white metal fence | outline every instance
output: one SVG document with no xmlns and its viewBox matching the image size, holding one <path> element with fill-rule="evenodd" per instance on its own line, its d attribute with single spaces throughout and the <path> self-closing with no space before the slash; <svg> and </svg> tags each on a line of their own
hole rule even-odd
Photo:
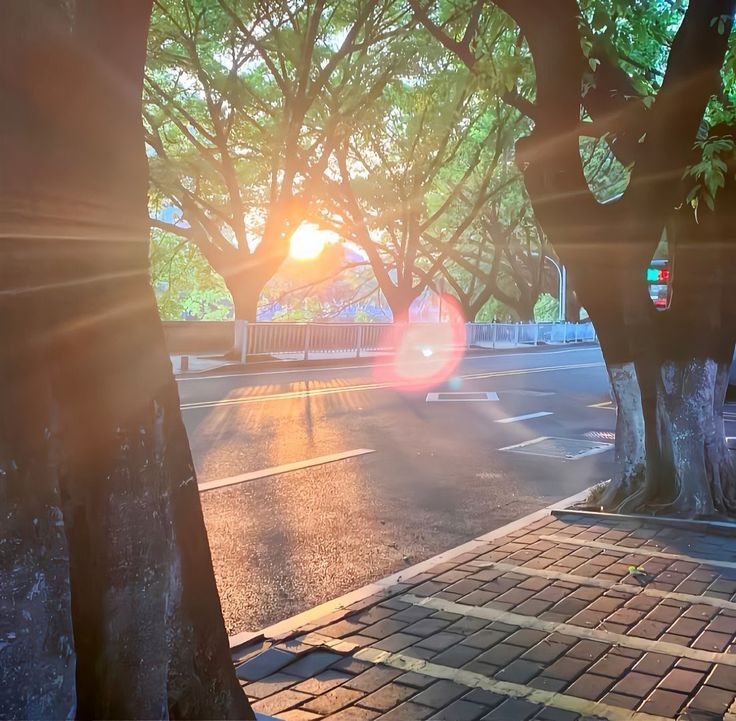
<svg viewBox="0 0 736 721">
<path fill-rule="evenodd" d="M 397 334 L 408 334 L 411 330 L 422 345 L 436 343 L 441 349 L 450 345 L 486 348 L 511 348 L 530 345 L 596 342 L 597 338 L 592 323 L 538 323 L 516 324 L 488 323 L 466 323 L 464 334 L 454 334 L 462 337 L 462 342 L 449 341 L 448 324 L 430 323 L 411 323 L 407 329 L 390 323 L 307 323 L 265 322 L 251 323 L 237 320 L 235 330 L 235 342 L 241 353 L 241 361 L 245 363 L 248 358 L 268 356 L 283 359 L 315 359 L 335 357 L 358 357 L 389 352 L 396 348 Z"/>
</svg>

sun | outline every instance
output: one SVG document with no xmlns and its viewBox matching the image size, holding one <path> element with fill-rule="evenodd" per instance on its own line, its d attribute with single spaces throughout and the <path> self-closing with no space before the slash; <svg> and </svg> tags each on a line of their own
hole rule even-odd
<svg viewBox="0 0 736 721">
<path fill-rule="evenodd" d="M 292 259 L 303 261 L 316 259 L 322 252 L 326 244 L 333 241 L 333 233 L 321 229 L 316 225 L 308 223 L 303 223 L 297 229 L 292 236 L 290 242 L 290 255 Z"/>
</svg>

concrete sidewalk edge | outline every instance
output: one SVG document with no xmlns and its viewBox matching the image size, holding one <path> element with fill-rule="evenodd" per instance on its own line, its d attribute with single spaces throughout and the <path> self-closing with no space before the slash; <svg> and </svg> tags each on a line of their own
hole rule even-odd
<svg viewBox="0 0 736 721">
<path fill-rule="evenodd" d="M 580 492 L 542 508 L 449 550 L 401 570 L 384 578 L 314 607 L 255 632 L 245 631 L 229 637 L 231 651 L 261 639 L 281 638 L 320 618 L 331 615 L 375 594 L 385 592 L 393 586 L 414 577 L 439 564 L 446 562 L 491 540 L 503 536 L 549 515 L 558 510 L 565 510 L 568 506 L 583 501 L 596 484 Z"/>
</svg>

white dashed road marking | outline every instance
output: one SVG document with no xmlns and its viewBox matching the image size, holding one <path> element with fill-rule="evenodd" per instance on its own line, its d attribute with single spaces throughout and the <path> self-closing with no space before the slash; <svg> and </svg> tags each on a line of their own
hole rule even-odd
<svg viewBox="0 0 736 721">
<path fill-rule="evenodd" d="M 200 483 L 198 487 L 200 492 L 208 491 L 218 488 L 235 485 L 306 468 L 325 464 L 358 456 L 375 452 L 371 449 L 357 449 L 282 465 L 209 482 Z"/>
</svg>

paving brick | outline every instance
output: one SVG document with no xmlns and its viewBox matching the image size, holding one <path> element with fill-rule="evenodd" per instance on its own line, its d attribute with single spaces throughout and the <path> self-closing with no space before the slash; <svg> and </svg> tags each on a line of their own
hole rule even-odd
<svg viewBox="0 0 736 721">
<path fill-rule="evenodd" d="M 400 631 L 408 625 L 403 622 L 397 621 L 392 618 L 387 618 L 366 627 L 362 630 L 361 635 L 367 636 L 376 639 L 382 639 Z"/>
<path fill-rule="evenodd" d="M 706 621 L 709 621 L 718 614 L 718 609 L 712 606 L 703 604 L 696 604 L 687 609 L 683 615 L 688 618 L 694 618 Z M 716 628 L 710 629 L 708 630 L 721 630 Z"/>
<path fill-rule="evenodd" d="M 394 614 L 391 618 L 394 620 L 409 623 L 414 623 L 434 614 L 434 610 L 423 606 L 415 605 L 404 610 Z"/>
<path fill-rule="evenodd" d="M 286 673 L 305 679 L 314 676 L 328 668 L 336 662 L 342 659 L 341 655 L 335 653 L 324 651 L 314 651 L 303 656 L 283 669 Z"/>
<path fill-rule="evenodd" d="M 500 666 L 493 665 L 476 659 L 474 659 L 464 666 L 463 670 L 479 674 L 486 677 L 491 678 L 500 670 Z"/>
<path fill-rule="evenodd" d="M 454 668 L 460 668 L 475 658 L 481 653 L 480 649 L 474 648 L 466 645 L 458 644 L 432 657 L 432 663 L 448 666 Z"/>
<path fill-rule="evenodd" d="M 623 600 L 619 598 L 615 598 L 608 596 L 600 597 L 590 604 L 589 609 L 597 612 L 612 613 L 623 605 Z"/>
<path fill-rule="evenodd" d="M 487 649 L 503 640 L 508 634 L 500 630 L 488 629 L 484 629 L 469 636 L 462 641 L 463 645 L 471 646 L 475 648 L 483 649 Z"/>
<path fill-rule="evenodd" d="M 700 689 L 692 700 L 688 704 L 688 709 L 695 709 L 707 711 L 716 714 L 724 714 L 731 704 L 733 700 L 733 692 L 706 685 Z"/>
<path fill-rule="evenodd" d="M 433 721 L 475 721 L 483 716 L 488 711 L 487 707 L 461 699 L 452 703 L 429 718 Z"/>
<path fill-rule="evenodd" d="M 614 679 L 609 677 L 597 675 L 592 673 L 584 673 L 566 689 L 566 694 L 590 700 L 596 700 L 602 697 L 614 684 Z"/>
<path fill-rule="evenodd" d="M 542 707 L 539 705 L 520 699 L 509 698 L 485 716 L 483 717 L 483 721 L 509 721 L 512 719 L 515 721 L 526 721 L 534 716 Z"/>
<path fill-rule="evenodd" d="M 671 655 L 648 652 L 638 661 L 634 667 L 634 672 L 644 673 L 663 677 L 674 665 L 677 659 Z"/>
<path fill-rule="evenodd" d="M 356 706 L 352 706 L 325 717 L 319 716 L 324 721 L 372 721 L 378 717 L 380 713 L 373 710 Z"/>
<path fill-rule="evenodd" d="M 655 640 L 659 638 L 668 628 L 668 624 L 655 621 L 651 619 L 644 619 L 634 626 L 630 631 L 631 635 L 646 639 Z"/>
<path fill-rule="evenodd" d="M 580 675 L 590 666 L 589 662 L 577 659 L 564 657 L 559 659 L 550 665 L 544 670 L 543 675 L 569 682 L 573 681 Z"/>
<path fill-rule="evenodd" d="M 419 637 L 403 633 L 397 633 L 380 640 L 373 644 L 375 648 L 391 652 L 398 652 L 413 644 L 415 644 L 421 640 Z"/>
<path fill-rule="evenodd" d="M 421 689 L 425 688 L 435 681 L 436 679 L 430 676 L 415 672 L 408 672 L 397 677 L 395 681 L 396 683 L 412 687 L 417 689 Z"/>
<path fill-rule="evenodd" d="M 643 617 L 644 613 L 635 609 L 629 608 L 620 608 L 608 617 L 605 622 L 608 622 L 628 626 L 632 626 L 640 621 Z"/>
<path fill-rule="evenodd" d="M 294 707 L 312 698 L 308 695 L 291 690 L 283 690 L 267 698 L 255 702 L 252 706 L 254 710 L 268 715 L 277 714 Z"/>
<path fill-rule="evenodd" d="M 378 665 L 372 667 L 355 677 L 344 683 L 345 687 L 368 693 L 372 693 L 381 687 L 391 682 L 397 677 L 401 675 L 401 671 L 390 667 Z"/>
<path fill-rule="evenodd" d="M 414 595 L 423 597 L 432 596 L 446 588 L 447 584 L 435 581 L 427 581 L 414 588 L 412 592 Z"/>
<path fill-rule="evenodd" d="M 646 700 L 638 710 L 642 712 L 667 718 L 675 718 L 680 709 L 684 706 L 688 699 L 687 694 L 661 689 L 656 689 Z"/>
<path fill-rule="evenodd" d="M 710 686 L 729 691 L 736 694 L 736 670 L 734 667 L 721 664 L 717 664 L 714 668 L 712 673 L 708 677 L 706 683 Z"/>
<path fill-rule="evenodd" d="M 475 688 L 463 697 L 463 699 L 486 707 L 486 709 L 493 708 L 497 706 L 507 698 L 506 696 L 494 693 L 485 689 Z"/>
<path fill-rule="evenodd" d="M 480 588 L 483 584 L 483 582 L 467 578 L 457 582 L 451 585 L 444 590 L 464 596 Z"/>
<path fill-rule="evenodd" d="M 634 659 L 614 653 L 606 653 L 590 668 L 590 672 L 595 674 L 609 677 L 613 679 L 617 679 L 632 667 L 635 662 Z"/>
<path fill-rule="evenodd" d="M 294 690 L 313 695 L 319 695 L 326 692 L 348 680 L 353 679 L 351 675 L 343 671 L 337 671 L 329 669 L 310 678 L 300 683 L 294 687 Z"/>
<path fill-rule="evenodd" d="M 379 717 L 379 721 L 422 721 L 429 718 L 435 711 L 433 708 L 417 704 L 412 701 L 408 701 L 401 704 L 387 713 Z"/>
<path fill-rule="evenodd" d="M 365 695 L 361 692 L 341 686 L 311 700 L 301 706 L 306 710 L 325 715 L 334 713 L 356 702 Z"/>
<path fill-rule="evenodd" d="M 698 636 L 707 625 L 704 621 L 693 618 L 681 617 L 668 629 L 668 632 L 678 635 L 687 636 L 694 638 Z"/>
<path fill-rule="evenodd" d="M 495 677 L 500 680 L 520 684 L 525 684 L 540 673 L 543 668 L 537 663 L 521 659 L 517 659 L 498 672 Z"/>
<path fill-rule="evenodd" d="M 682 668 L 688 670 L 699 671 L 707 674 L 713 669 L 713 664 L 698 660 L 687 658 L 681 658 L 676 662 L 675 667 L 678 668 Z"/>
<path fill-rule="evenodd" d="M 445 629 L 448 632 L 461 634 L 467 636 L 469 636 L 481 630 L 488 624 L 487 620 L 468 616 L 460 618 Z"/>
<path fill-rule="evenodd" d="M 632 710 L 638 706 L 641 702 L 641 698 L 637 698 L 623 694 L 608 692 L 601 700 L 601 702 L 610 705 Z"/>
<path fill-rule="evenodd" d="M 488 603 L 497 597 L 497 593 L 484 590 L 476 590 L 461 597 L 458 602 L 465 605 L 474 606 L 482 606 Z"/>
<path fill-rule="evenodd" d="M 646 616 L 646 620 L 656 621 L 656 622 L 665 624 L 668 626 L 676 621 L 680 617 L 682 612 L 679 608 L 660 604 L 655 608 Z"/>
<path fill-rule="evenodd" d="M 349 656 L 348 656 L 332 665 L 332 669 L 335 670 L 344 671 L 352 675 L 357 675 L 370 668 L 372 668 L 372 664 Z"/>
<path fill-rule="evenodd" d="M 570 682 L 559 679 L 539 675 L 537 678 L 531 680 L 528 684 L 530 687 L 555 693 L 564 690 L 569 684 Z"/>
<path fill-rule="evenodd" d="M 444 619 L 430 618 L 424 618 L 406 627 L 405 632 L 422 638 L 438 633 L 448 626 L 450 622 Z"/>
<path fill-rule="evenodd" d="M 588 640 L 582 640 L 570 649 L 567 655 L 572 658 L 587 660 L 592 662 L 598 660 L 602 655 L 610 650 L 610 646 L 604 643 Z"/>
<path fill-rule="evenodd" d="M 466 687 L 447 680 L 440 680 L 431 685 L 412 699 L 413 703 L 432 708 L 437 709 L 444 707 L 464 694 L 468 689 Z"/>
<path fill-rule="evenodd" d="M 733 640 L 733 634 L 719 633 L 708 631 L 704 631 L 691 646 L 694 648 L 705 650 L 721 652 L 725 650 Z"/>
<path fill-rule="evenodd" d="M 520 656 L 525 650 L 519 647 L 501 643 L 493 647 L 479 656 L 477 660 L 501 667 L 507 665 Z"/>
<path fill-rule="evenodd" d="M 273 647 L 250 659 L 236 668 L 236 674 L 240 679 L 248 681 L 258 681 L 280 670 L 292 662 L 296 659 L 296 655 L 274 648 Z"/>
<path fill-rule="evenodd" d="M 315 721 L 323 718 L 322 716 L 317 714 L 300 709 L 294 709 L 279 713 L 279 718 L 283 721 Z"/>
<path fill-rule="evenodd" d="M 366 625 L 353 620 L 346 619 L 321 629 L 319 633 L 335 638 L 341 638 L 362 632 L 361 631 Z"/>
<path fill-rule="evenodd" d="M 402 654 L 410 658 L 425 660 L 431 659 L 437 652 L 431 649 L 422 648 L 414 646 L 410 646 L 403 650 Z"/>
<path fill-rule="evenodd" d="M 549 634 L 545 632 L 531 629 L 522 629 L 513 633 L 505 639 L 505 643 L 530 649 L 540 642 L 547 638 Z"/>
<path fill-rule="evenodd" d="M 620 693 L 642 699 L 655 687 L 659 679 L 655 676 L 634 671 L 629 671 L 622 678 L 613 688 L 613 693 Z"/>
<path fill-rule="evenodd" d="M 543 663 L 551 663 L 568 651 L 570 647 L 565 643 L 551 642 L 546 640 L 541 642 L 523 654 L 522 658 L 532 661 Z"/>
<path fill-rule="evenodd" d="M 358 703 L 358 705 L 377 710 L 385 713 L 410 697 L 416 693 L 416 689 L 409 686 L 401 685 L 394 683 L 389 683 L 376 691 L 361 699 Z"/>
<path fill-rule="evenodd" d="M 299 683 L 300 679 L 283 673 L 276 673 L 261 680 L 244 686 L 246 694 L 249 698 L 260 699 L 265 698 L 293 685 Z"/>
<path fill-rule="evenodd" d="M 441 632 L 424 639 L 417 639 L 416 645 L 421 648 L 429 649 L 438 652 L 442 651 L 464 640 L 464 637 L 459 634 L 454 634 L 445 632 Z"/>
<path fill-rule="evenodd" d="M 698 672 L 675 668 L 669 672 L 665 678 L 660 683 L 658 687 L 665 690 L 680 692 L 686 694 L 692 693 L 702 682 L 705 678 L 705 674 Z"/>
<path fill-rule="evenodd" d="M 624 604 L 625 608 L 629 609 L 633 609 L 647 613 L 657 606 L 659 601 L 656 597 L 642 595 L 635 596 Z"/>
</svg>

